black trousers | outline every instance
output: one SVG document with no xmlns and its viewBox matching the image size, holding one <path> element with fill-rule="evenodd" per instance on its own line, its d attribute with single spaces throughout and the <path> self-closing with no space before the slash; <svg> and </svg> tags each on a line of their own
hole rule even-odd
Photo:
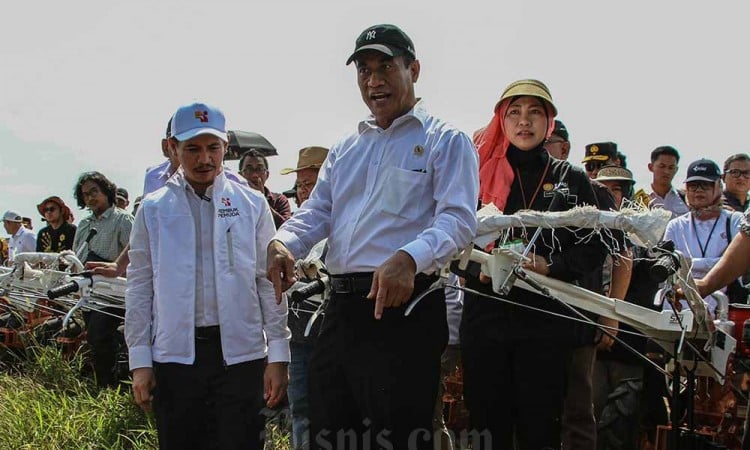
<svg viewBox="0 0 750 450">
<path fill-rule="evenodd" d="M 196 356 L 194 365 L 170 363 L 154 363 L 156 382 L 153 404 L 160 450 L 211 449 L 263 449 L 265 418 L 259 413 L 264 406 L 263 391 L 263 379 L 265 364 L 263 359 L 228 366 L 224 366 L 219 337 L 209 340 L 196 340 Z"/>
<path fill-rule="evenodd" d="M 440 359 L 448 338 L 444 289 L 437 289 L 424 298 L 408 317 L 404 317 L 404 307 L 385 309 L 381 321 L 374 318 L 374 300 L 365 299 L 366 294 L 333 294 L 326 311 L 324 322 L 310 362 L 310 448 L 343 450 L 376 449 L 433 449 L 432 419 L 440 374 Z M 415 293 L 422 292 L 427 286 L 415 285 Z"/>
<path fill-rule="evenodd" d="M 527 312 L 521 308 L 506 305 L 498 301 L 466 294 L 461 329 L 461 339 L 464 382 L 464 396 L 470 415 L 471 430 L 468 436 L 474 450 L 504 450 L 511 449 L 526 450 L 559 449 L 561 445 L 561 421 L 566 384 L 566 368 L 570 358 L 574 341 L 569 323 L 538 313 Z"/>
<path fill-rule="evenodd" d="M 117 348 L 118 348 L 116 336 L 118 326 L 123 322 L 123 319 L 113 316 L 112 314 L 122 314 L 121 309 L 119 312 L 113 308 L 104 309 L 104 312 L 93 310 L 84 313 L 84 318 L 86 325 L 87 339 L 90 349 L 93 362 L 96 382 L 99 387 L 115 386 L 118 380 L 115 374 L 115 366 L 117 359 Z"/>
</svg>

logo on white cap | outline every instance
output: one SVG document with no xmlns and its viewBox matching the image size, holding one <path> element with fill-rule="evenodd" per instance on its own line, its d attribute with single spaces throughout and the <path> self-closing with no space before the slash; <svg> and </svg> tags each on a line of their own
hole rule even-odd
<svg viewBox="0 0 750 450">
<path fill-rule="evenodd" d="M 208 112 L 204 110 L 205 111 L 195 111 L 194 114 L 195 118 L 199 120 L 200 122 L 204 123 L 208 122 Z"/>
</svg>

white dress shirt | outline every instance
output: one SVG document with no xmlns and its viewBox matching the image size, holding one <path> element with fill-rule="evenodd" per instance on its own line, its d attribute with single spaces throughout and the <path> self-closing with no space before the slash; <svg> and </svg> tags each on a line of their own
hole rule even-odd
<svg viewBox="0 0 750 450">
<path fill-rule="evenodd" d="M 378 127 L 373 116 L 359 124 L 358 130 L 337 143 L 330 151 L 311 196 L 291 218 L 285 222 L 275 235 L 298 258 L 307 254 L 314 244 L 328 237 L 327 267 L 332 274 L 359 272 L 372 272 L 399 249 L 405 251 L 415 260 L 417 273 L 434 270 L 446 264 L 454 254 L 470 242 L 476 232 L 476 210 L 478 194 L 478 166 L 476 152 L 468 136 L 445 122 L 428 114 L 421 99 L 411 111 L 398 118 L 385 130 Z"/>
<path fill-rule="evenodd" d="M 674 188 L 670 188 L 664 198 L 652 190 L 650 194 L 651 200 L 649 207 L 654 208 L 662 208 L 672 212 L 672 219 L 680 216 L 688 212 L 689 208 L 685 202 L 679 194 Z"/>
<path fill-rule="evenodd" d="M 195 243 L 196 258 L 195 271 L 195 327 L 202 327 L 219 325 L 218 308 L 216 300 L 216 288 L 214 278 L 213 246 L 214 224 L 214 206 L 210 200 L 213 194 L 213 185 L 208 188 L 203 196 L 198 196 L 190 185 L 186 184 L 186 193 L 195 227 L 196 236 Z"/>
</svg>

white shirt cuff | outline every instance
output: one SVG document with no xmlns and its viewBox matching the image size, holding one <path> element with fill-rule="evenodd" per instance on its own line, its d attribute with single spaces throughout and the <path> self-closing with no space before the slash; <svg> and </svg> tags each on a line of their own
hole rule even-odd
<svg viewBox="0 0 750 450">
<path fill-rule="evenodd" d="M 291 357 L 290 352 L 289 341 L 285 339 L 278 340 L 268 341 L 268 363 L 281 362 L 290 362 Z"/>
<path fill-rule="evenodd" d="M 421 240 L 415 240 L 400 248 L 399 250 L 405 251 L 407 253 L 413 258 L 416 264 L 416 275 L 432 268 L 434 263 L 432 250 L 428 244 Z"/>
<path fill-rule="evenodd" d="M 129 368 L 131 371 L 138 368 L 148 367 L 152 367 L 153 364 L 151 346 L 137 346 L 128 349 L 129 357 Z"/>
<path fill-rule="evenodd" d="M 298 237 L 294 233 L 284 230 L 278 230 L 272 239 L 273 240 L 277 240 L 283 243 L 296 259 L 300 258 L 304 251 L 304 247 L 302 243 Z"/>
</svg>

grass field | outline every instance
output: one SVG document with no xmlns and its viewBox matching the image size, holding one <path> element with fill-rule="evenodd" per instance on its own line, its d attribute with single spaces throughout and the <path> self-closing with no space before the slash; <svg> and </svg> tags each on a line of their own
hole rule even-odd
<svg viewBox="0 0 750 450">
<path fill-rule="evenodd" d="M 4 367 L 0 374 L 0 449 L 32 449 L 36 450 L 101 449 L 111 450 L 128 449 L 158 449 L 153 419 L 144 414 L 133 402 L 126 385 L 123 389 L 97 389 L 89 379 L 81 376 L 82 358 L 78 356 L 71 359 L 64 358 L 55 347 L 44 346 L 28 349 L 23 357 Z M 266 448 L 270 450 L 290 450 L 289 435 L 285 428 L 277 424 L 269 424 Z"/>
</svg>

